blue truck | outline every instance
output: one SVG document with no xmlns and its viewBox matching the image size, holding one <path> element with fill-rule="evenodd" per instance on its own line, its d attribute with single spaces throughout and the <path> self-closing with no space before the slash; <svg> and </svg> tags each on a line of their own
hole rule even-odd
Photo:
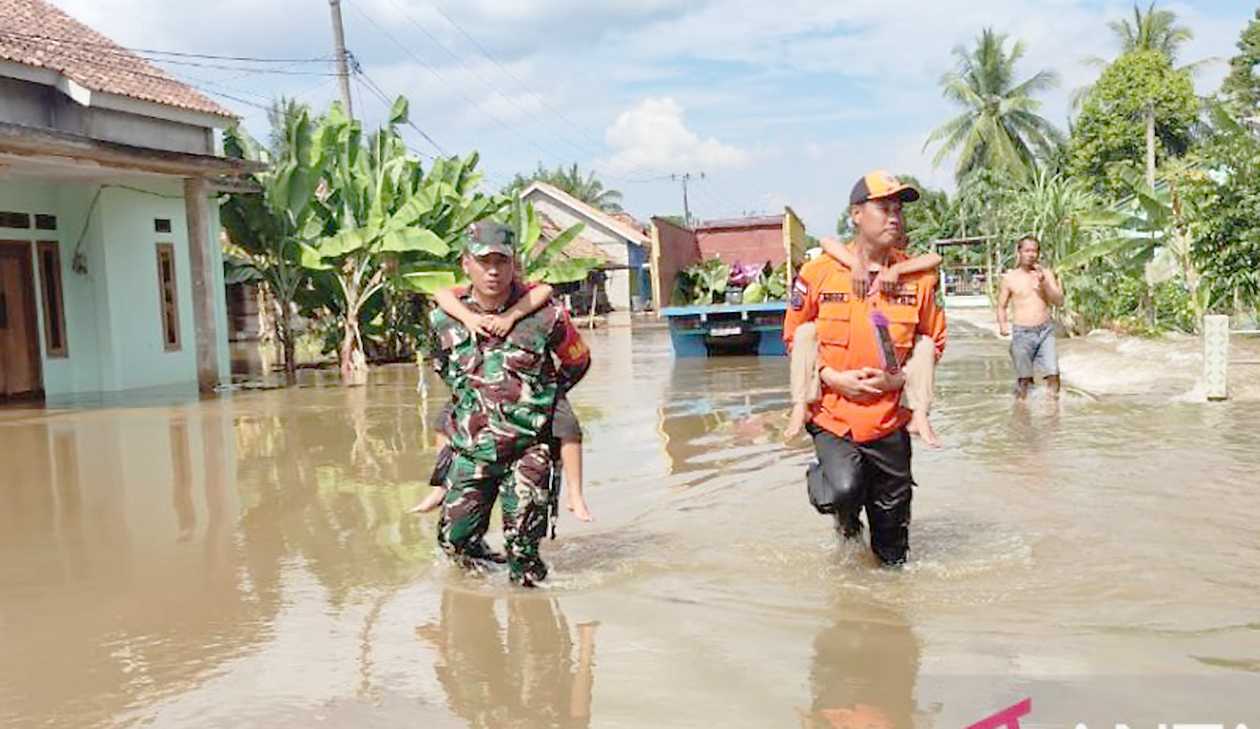
<svg viewBox="0 0 1260 729">
<path fill-rule="evenodd" d="M 787 281 L 791 282 L 805 257 L 806 237 L 803 223 L 790 207 L 786 207 L 782 215 L 714 221 L 689 228 L 661 218 L 652 219 L 652 295 L 656 310 L 668 323 L 674 352 L 677 357 L 700 357 L 721 354 L 754 354 L 760 356 L 784 356 L 786 351 L 782 338 L 782 327 L 787 305 L 785 301 L 741 303 L 738 291 L 729 294 L 727 303 L 707 305 L 670 305 L 678 273 L 708 258 L 720 258 L 725 264 L 787 265 Z"/>
</svg>

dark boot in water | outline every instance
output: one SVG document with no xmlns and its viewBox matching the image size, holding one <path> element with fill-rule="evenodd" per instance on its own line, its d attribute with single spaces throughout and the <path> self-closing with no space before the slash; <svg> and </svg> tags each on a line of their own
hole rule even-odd
<svg viewBox="0 0 1260 729">
<path fill-rule="evenodd" d="M 844 516 L 838 513 L 833 515 L 836 533 L 845 540 L 853 540 L 862 538 L 864 526 L 859 517 L 857 512 Z"/>
</svg>

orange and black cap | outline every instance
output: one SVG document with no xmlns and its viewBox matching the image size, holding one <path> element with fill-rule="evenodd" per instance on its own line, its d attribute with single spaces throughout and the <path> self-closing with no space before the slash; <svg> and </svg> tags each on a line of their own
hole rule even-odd
<svg viewBox="0 0 1260 729">
<path fill-rule="evenodd" d="M 857 181 L 851 192 L 850 199 L 850 205 L 860 204 L 870 200 L 891 197 L 897 197 L 904 202 L 913 202 L 919 200 L 920 192 L 912 186 L 902 182 L 884 170 L 876 170 L 865 175 Z"/>
</svg>

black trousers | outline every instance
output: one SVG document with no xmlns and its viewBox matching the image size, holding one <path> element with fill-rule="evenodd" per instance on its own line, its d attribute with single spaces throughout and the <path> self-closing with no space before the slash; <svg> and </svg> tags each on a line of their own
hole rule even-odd
<svg viewBox="0 0 1260 729">
<path fill-rule="evenodd" d="M 813 435 L 818 461 L 807 470 L 807 486 L 811 502 L 820 513 L 836 515 L 837 525 L 842 525 L 865 507 L 870 528 L 872 550 L 884 564 L 904 564 L 908 552 L 913 480 L 911 469 L 911 446 L 909 433 L 903 428 L 879 440 L 866 443 L 856 443 L 847 437 L 843 438 L 811 424 L 808 431 Z"/>
</svg>

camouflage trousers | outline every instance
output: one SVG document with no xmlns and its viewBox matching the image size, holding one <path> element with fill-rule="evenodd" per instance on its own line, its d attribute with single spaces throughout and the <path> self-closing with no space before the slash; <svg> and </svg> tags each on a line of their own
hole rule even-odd
<svg viewBox="0 0 1260 729">
<path fill-rule="evenodd" d="M 455 455 L 447 475 L 448 492 L 443 503 L 438 530 L 438 542 L 444 552 L 462 566 L 471 567 L 487 556 L 483 538 L 488 528 L 495 499 L 500 498 L 508 566 L 511 580 L 528 587 L 546 578 L 547 568 L 539 554 L 539 544 L 547 532 L 549 508 L 551 456 L 549 443 L 543 442 L 531 446 L 515 461 L 508 463 L 490 463 L 473 460 L 459 453 Z"/>
</svg>

